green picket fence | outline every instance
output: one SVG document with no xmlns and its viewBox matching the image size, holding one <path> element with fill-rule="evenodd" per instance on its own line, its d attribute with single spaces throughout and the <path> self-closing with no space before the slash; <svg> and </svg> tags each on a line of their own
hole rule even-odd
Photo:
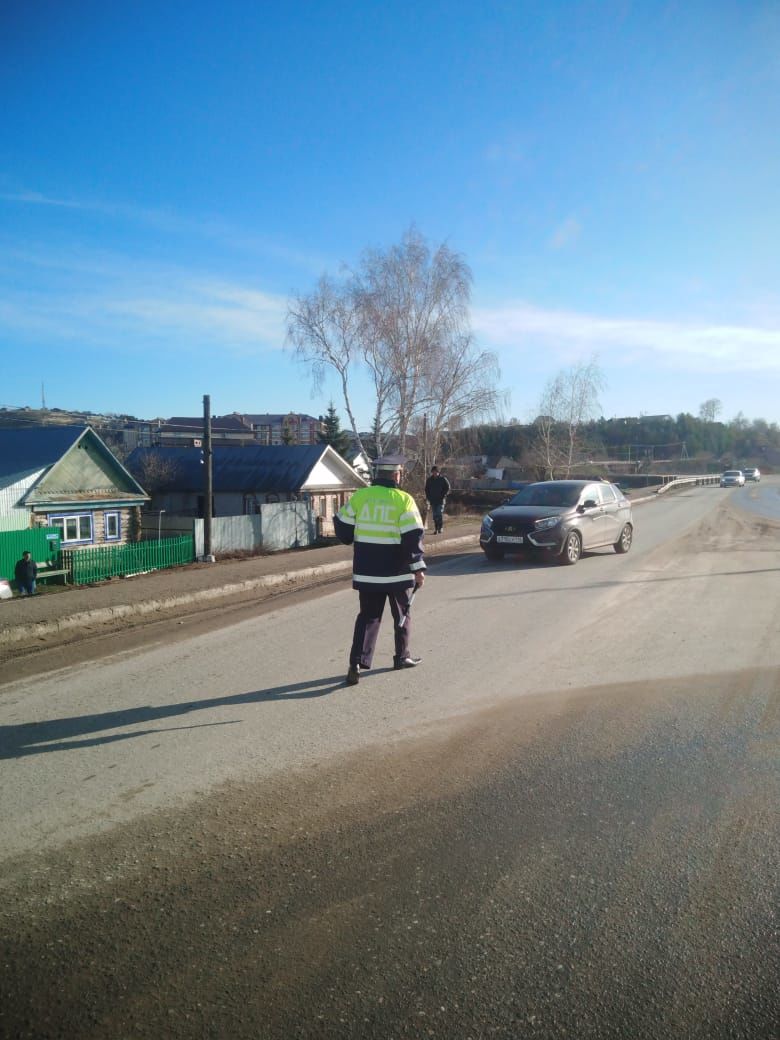
<svg viewBox="0 0 780 1040">
<path fill-rule="evenodd" d="M 42 527 L 0 532 L 0 578 L 13 579 L 16 563 L 21 558 L 24 551 L 29 550 L 34 561 L 40 564 L 45 563 L 58 564 L 60 544 L 60 531 L 52 527 Z"/>
<path fill-rule="evenodd" d="M 100 547 L 91 549 L 66 550 L 62 552 L 63 566 L 70 568 L 72 584 L 87 584 L 113 577 L 126 576 L 193 563 L 195 559 L 194 536 L 184 535 L 179 537 L 145 541 L 125 545 Z"/>
</svg>

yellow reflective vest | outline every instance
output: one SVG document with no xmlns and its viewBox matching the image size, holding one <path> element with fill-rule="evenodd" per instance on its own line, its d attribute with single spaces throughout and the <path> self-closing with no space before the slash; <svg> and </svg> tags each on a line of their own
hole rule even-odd
<svg viewBox="0 0 780 1040">
<path fill-rule="evenodd" d="M 395 485 L 380 481 L 368 487 L 359 489 L 338 512 L 333 521 L 337 537 L 346 544 L 353 544 L 353 587 L 385 585 L 398 585 L 408 587 L 414 585 L 414 571 L 425 569 L 423 541 L 424 530 L 420 513 L 412 496 Z"/>
</svg>

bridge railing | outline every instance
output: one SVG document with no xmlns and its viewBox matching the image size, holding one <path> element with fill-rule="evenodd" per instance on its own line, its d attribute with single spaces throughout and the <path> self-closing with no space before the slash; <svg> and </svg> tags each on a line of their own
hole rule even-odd
<svg viewBox="0 0 780 1040">
<path fill-rule="evenodd" d="M 664 477 L 662 486 L 658 490 L 658 494 L 664 493 L 672 489 L 689 485 L 694 486 L 719 485 L 720 481 L 720 474 L 703 474 L 681 477 L 672 476 L 668 478 Z"/>
</svg>

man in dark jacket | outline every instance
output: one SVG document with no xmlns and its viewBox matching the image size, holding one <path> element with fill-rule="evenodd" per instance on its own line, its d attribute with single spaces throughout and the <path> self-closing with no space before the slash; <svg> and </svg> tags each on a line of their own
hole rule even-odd
<svg viewBox="0 0 780 1040">
<path fill-rule="evenodd" d="M 425 484 L 425 496 L 431 507 L 435 534 L 441 533 L 443 526 L 443 515 L 446 498 L 450 492 L 451 486 L 447 478 L 440 473 L 438 467 L 433 466 L 430 475 Z"/>
<path fill-rule="evenodd" d="M 410 655 L 410 606 L 412 593 L 423 585 L 425 574 L 422 521 L 414 498 L 400 488 L 404 460 L 397 456 L 388 456 L 375 460 L 372 486 L 358 489 L 334 517 L 335 533 L 341 542 L 353 545 L 353 586 L 359 593 L 360 610 L 355 625 L 346 684 L 357 685 L 361 672 L 371 667 L 385 603 L 389 599 L 394 625 L 395 652 L 394 669 L 415 667 L 421 660 Z"/>
<path fill-rule="evenodd" d="M 36 581 L 38 570 L 37 565 L 32 559 L 30 551 L 24 551 L 22 558 L 15 564 L 15 578 L 22 596 L 35 594 L 36 585 Z"/>
</svg>

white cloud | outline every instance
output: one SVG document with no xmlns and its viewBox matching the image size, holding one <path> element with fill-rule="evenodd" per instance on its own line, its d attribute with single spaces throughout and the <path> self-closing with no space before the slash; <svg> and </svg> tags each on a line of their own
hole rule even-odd
<svg viewBox="0 0 780 1040">
<path fill-rule="evenodd" d="M 104 311 L 120 317 L 143 333 L 158 340 L 172 335 L 179 340 L 188 340 L 194 345 L 209 342 L 236 353 L 254 353 L 281 347 L 284 337 L 285 300 L 238 285 L 193 283 L 169 294 L 163 295 L 105 299 L 102 304 Z"/>
<path fill-rule="evenodd" d="M 279 349 L 283 342 L 287 299 L 240 282 L 205 276 L 172 265 L 158 266 L 113 254 L 79 254 L 69 259 L 66 254 L 26 253 L 24 259 L 32 277 L 12 281 L 0 291 L 0 319 L 8 337 L 45 338 L 51 342 L 78 342 L 107 349 L 186 349 L 192 351 L 216 348 L 241 355 Z M 38 277 L 40 267 L 47 272 L 42 282 Z"/>
<path fill-rule="evenodd" d="M 320 254 L 308 252 L 266 236 L 248 234 L 220 218 L 211 216 L 184 216 L 168 209 L 89 199 L 70 199 L 45 195 L 36 191 L 22 190 L 15 192 L 0 192 L 0 201 L 23 206 L 38 206 L 71 210 L 83 215 L 93 214 L 147 227 L 174 236 L 195 236 L 211 240 L 229 248 L 275 259 L 318 275 L 332 263 Z"/>
<path fill-rule="evenodd" d="M 578 220 L 574 217 L 570 217 L 565 220 L 556 228 L 551 237 L 549 244 L 553 249 L 558 250 L 574 245 L 578 241 L 582 231 L 582 226 Z"/>
<path fill-rule="evenodd" d="M 88 208 L 84 204 L 74 201 L 66 200 L 43 195 L 42 193 L 31 191 L 21 191 L 17 192 L 0 192 L 0 200 L 7 202 L 65 208 L 76 209 L 81 209 Z"/>
<path fill-rule="evenodd" d="M 780 328 L 653 321 L 638 319 L 615 319 L 568 311 L 544 310 L 525 302 L 496 308 L 476 308 L 472 314 L 474 329 L 486 344 L 506 353 L 514 349 L 519 353 L 542 347 L 558 356 L 563 362 L 595 352 L 603 360 L 607 354 L 612 365 L 629 364 L 637 361 L 653 363 L 670 369 L 703 372 L 780 372 Z"/>
</svg>

